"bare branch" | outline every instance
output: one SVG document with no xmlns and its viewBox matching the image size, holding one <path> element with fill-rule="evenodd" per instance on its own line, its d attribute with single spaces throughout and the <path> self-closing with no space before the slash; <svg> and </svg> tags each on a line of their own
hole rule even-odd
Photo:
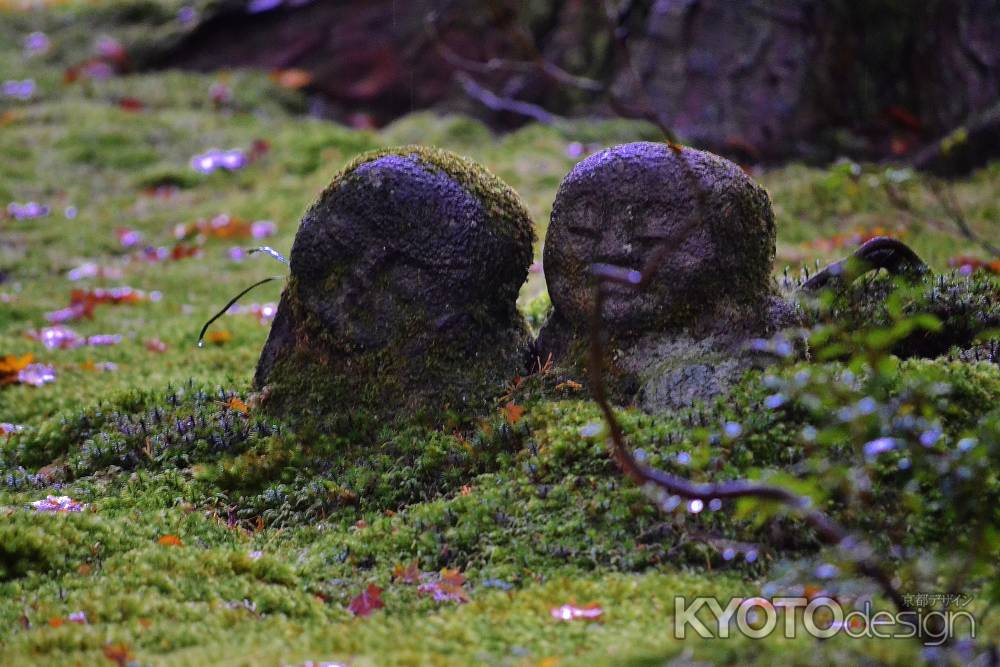
<svg viewBox="0 0 1000 667">
<path fill-rule="evenodd" d="M 454 51 L 441 37 L 437 28 L 434 14 L 429 14 L 426 21 L 427 31 L 439 55 L 452 66 L 463 71 L 481 74 L 493 74 L 499 72 L 511 72 L 525 74 L 540 72 L 552 81 L 590 92 L 603 92 L 605 87 L 601 82 L 585 77 L 572 74 L 544 57 L 532 44 L 531 49 L 535 58 L 531 62 L 494 57 L 485 62 L 467 58 Z"/>
<path fill-rule="evenodd" d="M 458 72 L 454 75 L 463 88 L 467 95 L 477 100 L 485 106 L 493 111 L 514 113 L 531 118 L 540 123 L 550 125 L 556 123 L 559 117 L 537 105 L 528 102 L 502 97 L 478 84 L 471 76 L 463 72 Z"/>
</svg>

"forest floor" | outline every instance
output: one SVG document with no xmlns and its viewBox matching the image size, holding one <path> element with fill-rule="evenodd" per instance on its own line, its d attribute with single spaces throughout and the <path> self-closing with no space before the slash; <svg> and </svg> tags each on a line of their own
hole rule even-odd
<svg viewBox="0 0 1000 667">
<path fill-rule="evenodd" d="M 369 148 L 412 143 L 440 146 L 480 161 L 520 193 L 537 225 L 539 260 L 551 203 L 560 180 L 582 156 L 611 144 L 658 137 L 655 128 L 634 121 L 576 121 L 558 126 L 532 125 L 500 137 L 472 119 L 415 113 L 378 132 L 352 129 L 305 117 L 303 96 L 260 73 L 152 73 L 94 78 L 100 64 L 90 63 L 70 82 L 66 69 L 91 59 L 102 34 L 129 45 L 136 26 L 118 32 L 107 11 L 62 9 L 0 12 L 0 71 L 5 79 L 34 82 L 25 100 L 0 97 L 0 204 L 38 202 L 47 214 L 10 206 L 0 221 L 0 355 L 27 356 L 55 372 L 50 383 L 0 385 L 0 422 L 25 428 L 20 434 L 0 435 L 0 645 L 4 664 L 290 665 L 323 660 L 352 664 L 632 665 L 878 663 L 911 665 L 927 655 L 913 640 L 672 638 L 675 595 L 754 596 L 770 590 L 793 565 L 819 557 L 814 545 L 741 547 L 735 560 L 696 535 L 716 531 L 742 543 L 764 531 L 734 509 L 664 515 L 618 474 L 589 425 L 601 420 L 586 392 L 566 388 L 517 397 L 481 423 L 436 431 L 413 428 L 381 433 L 375 442 L 297 431 L 244 405 L 281 283 L 263 286 L 216 324 L 216 339 L 201 350 L 194 344 L 202 324 L 243 287 L 284 269 L 239 249 L 266 243 L 287 254 L 301 214 L 345 162 Z M 772 196 L 778 232 L 776 276 L 844 256 L 869 235 L 899 236 L 940 273 L 957 257 L 988 258 L 960 232 L 927 179 L 906 169 L 846 162 L 821 169 L 795 165 L 751 172 Z M 782 450 L 799 442 L 800 416 L 759 415 L 760 377 L 754 377 L 726 404 L 707 406 L 699 417 L 622 412 L 630 442 L 655 459 L 695 450 L 704 433 L 735 422 L 749 459 L 726 470 L 789 470 Z M 1000 374 L 995 365 L 937 361 L 905 361 L 903 368 L 922 377 L 947 377 L 964 398 L 943 428 L 948 438 L 958 439 L 1000 400 Z M 998 237 L 1000 163 L 947 186 L 970 227 L 983 238 Z M 66 326 L 86 341 L 53 348 L 29 336 L 66 308 Z M 191 161 L 213 148 L 242 150 L 246 165 L 202 174 Z M 533 270 L 519 302 L 535 325 L 547 309 L 542 273 Z M 29 504 L 50 495 L 67 495 L 86 506 L 82 512 L 38 512 Z M 557 620 L 553 608 L 594 603 L 603 612 L 596 622 Z M 38 30 L 50 41 L 48 54 L 26 55 L 25 39 Z M 105 64 L 116 62 L 112 43 L 104 42 Z M 1000 631 L 996 615 L 983 635 Z"/>
</svg>

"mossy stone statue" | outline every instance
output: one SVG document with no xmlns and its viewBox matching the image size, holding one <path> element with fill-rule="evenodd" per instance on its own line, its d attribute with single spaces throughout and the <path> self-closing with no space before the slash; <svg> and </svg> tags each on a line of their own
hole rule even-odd
<svg viewBox="0 0 1000 667">
<path fill-rule="evenodd" d="M 477 163 L 445 151 L 420 147 L 402 147 L 363 154 L 339 173 L 302 218 L 290 255 L 291 274 L 256 371 L 255 382 L 269 411 L 323 420 L 369 418 L 381 421 L 418 418 L 436 423 L 451 413 L 473 413 L 486 409 L 508 381 L 523 370 L 531 341 L 514 303 L 532 257 L 533 223 L 515 192 Z"/>
<path fill-rule="evenodd" d="M 794 309 L 780 298 L 770 272 L 775 254 L 775 221 L 767 194 L 734 163 L 707 152 L 659 143 L 641 142 L 612 147 L 582 160 L 562 182 L 554 203 L 544 248 L 544 268 L 553 310 L 541 332 L 537 346 L 541 357 L 550 355 L 564 367 L 580 371 L 586 366 L 587 328 L 595 291 L 590 266 L 599 262 L 635 271 L 642 271 L 652 256 L 657 258 L 652 281 L 644 291 L 621 285 L 609 286 L 602 313 L 614 386 L 620 400 L 633 400 L 653 411 L 682 406 L 716 395 L 755 362 L 744 343 L 795 321 Z"/>
</svg>

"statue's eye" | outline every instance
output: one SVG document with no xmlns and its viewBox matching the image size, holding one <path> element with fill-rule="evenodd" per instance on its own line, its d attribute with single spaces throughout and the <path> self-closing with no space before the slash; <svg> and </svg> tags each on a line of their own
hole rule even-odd
<svg viewBox="0 0 1000 667">
<path fill-rule="evenodd" d="M 599 233 L 595 230 L 587 227 L 576 225 L 570 225 L 567 230 L 576 235 L 591 239 L 596 239 L 599 237 Z"/>
<path fill-rule="evenodd" d="M 673 236 L 664 232 L 644 232 L 636 235 L 636 239 L 646 243 L 653 243 L 657 244 L 674 240 Z"/>
</svg>

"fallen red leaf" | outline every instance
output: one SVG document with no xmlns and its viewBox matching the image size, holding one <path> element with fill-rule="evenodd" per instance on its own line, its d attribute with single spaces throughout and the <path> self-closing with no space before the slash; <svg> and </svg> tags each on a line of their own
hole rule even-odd
<svg viewBox="0 0 1000 667">
<path fill-rule="evenodd" d="M 368 617 L 373 611 L 384 607 L 384 603 L 381 599 L 381 594 L 383 589 L 374 584 L 369 584 L 368 587 L 357 596 L 351 600 L 348 608 L 355 616 Z"/>
<path fill-rule="evenodd" d="M 118 104 L 121 109 L 131 112 L 138 112 L 143 110 L 145 105 L 141 100 L 133 97 L 125 97 L 120 99 Z"/>
<path fill-rule="evenodd" d="M 122 667 L 125 667 L 131 661 L 132 657 L 130 650 L 125 644 L 109 644 L 103 647 L 103 653 L 108 660 Z"/>
</svg>

